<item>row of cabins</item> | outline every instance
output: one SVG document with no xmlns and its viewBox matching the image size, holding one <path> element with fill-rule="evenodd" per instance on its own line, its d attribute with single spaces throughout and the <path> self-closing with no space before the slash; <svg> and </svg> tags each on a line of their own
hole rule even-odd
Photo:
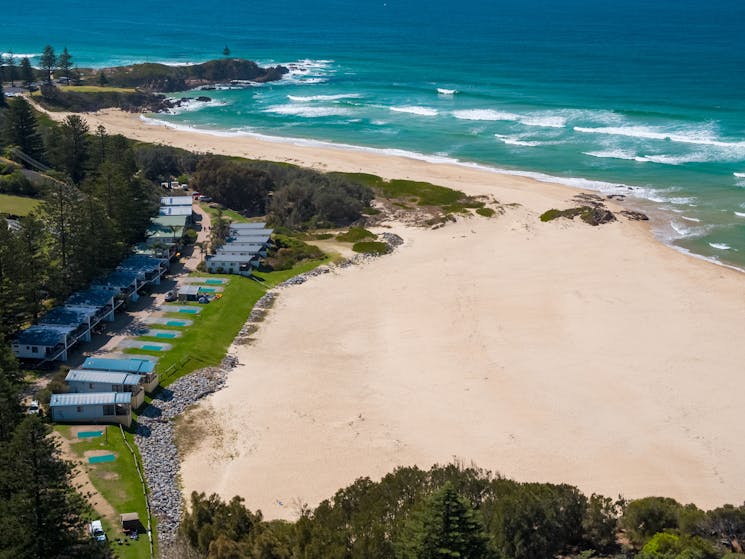
<svg viewBox="0 0 745 559">
<path fill-rule="evenodd" d="M 148 284 L 159 284 L 162 276 L 167 270 L 168 260 L 141 255 L 133 255 L 126 259 L 111 273 L 97 280 L 87 289 L 72 294 L 63 305 L 54 308 L 39 318 L 35 324 L 17 333 L 11 340 L 11 348 L 17 358 L 45 362 L 68 360 L 68 352 L 79 343 L 90 341 L 100 323 L 114 320 L 115 311 L 127 299 L 134 301 L 139 298 L 139 291 Z"/>
<path fill-rule="evenodd" d="M 250 276 L 252 270 L 258 267 L 261 258 L 266 257 L 268 244 L 273 230 L 266 228 L 264 222 L 252 222 L 250 223 L 234 223 L 230 225 L 228 238 L 224 244 L 216 250 L 214 255 L 207 256 L 205 263 L 207 271 L 211 273 L 224 273 Z"/>
<path fill-rule="evenodd" d="M 52 395 L 49 407 L 52 420 L 57 422 L 74 423 L 117 423 L 129 427 L 132 420 L 132 411 L 144 403 L 145 393 L 155 392 L 159 382 L 158 375 L 154 371 L 155 363 L 149 360 L 136 358 L 120 359 L 89 357 L 80 368 L 70 370 L 65 379 L 69 387 L 69 393 Z"/>
<path fill-rule="evenodd" d="M 146 241 L 136 246 L 136 253 L 167 258 L 172 258 L 178 250 L 187 227 L 192 223 L 193 215 L 192 196 L 167 196 L 160 199 L 159 215 L 151 220 L 151 224 L 146 233 Z"/>
</svg>

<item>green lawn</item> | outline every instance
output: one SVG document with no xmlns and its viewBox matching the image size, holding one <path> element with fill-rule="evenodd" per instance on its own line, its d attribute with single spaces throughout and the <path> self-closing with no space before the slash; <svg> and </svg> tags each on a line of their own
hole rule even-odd
<svg viewBox="0 0 745 559">
<path fill-rule="evenodd" d="M 31 198 L 4 194 L 0 194 L 0 213 L 10 214 L 22 216 L 28 215 L 40 202 L 40 200 Z"/>
<path fill-rule="evenodd" d="M 257 219 L 252 219 L 248 218 L 233 210 L 227 209 L 222 209 L 222 216 L 232 221 L 232 222 L 243 223 L 254 221 Z M 212 217 L 216 217 L 220 211 L 216 208 L 211 207 L 206 203 L 200 203 L 199 205 Z"/>
<path fill-rule="evenodd" d="M 228 348 L 246 321 L 254 305 L 269 289 L 294 276 L 312 269 L 321 264 L 328 262 L 327 258 L 322 260 L 304 261 L 289 270 L 265 273 L 255 272 L 256 280 L 234 275 L 212 275 L 208 277 L 227 278 L 231 281 L 224 286 L 223 297 L 205 305 L 193 304 L 202 309 L 200 314 L 167 313 L 168 317 L 194 320 L 191 326 L 178 329 L 184 333 L 181 337 L 166 340 L 143 336 L 137 339 L 152 341 L 166 341 L 173 346 L 171 350 L 159 352 L 132 348 L 125 350 L 127 353 L 146 354 L 160 357 L 156 370 L 161 374 L 160 385 L 166 386 L 188 373 L 200 368 L 218 365 L 224 357 Z"/>
<path fill-rule="evenodd" d="M 144 527 L 147 528 L 147 511 L 141 485 L 133 458 L 126 446 L 118 425 L 111 425 L 106 428 L 106 437 L 78 439 L 71 434 L 72 428 L 66 425 L 58 425 L 54 428 L 72 442 L 71 446 L 74 452 L 86 462 L 82 467 L 86 469 L 94 486 L 115 510 L 117 514 L 116 518 L 102 518 L 102 522 L 115 557 L 123 559 L 144 559 L 149 557 L 149 542 L 146 534 L 141 534 L 137 541 L 126 539 L 120 528 L 118 514 L 130 512 L 137 512 Z M 84 453 L 90 450 L 100 450 L 109 451 L 117 456 L 114 462 L 88 464 Z M 125 436 L 134 450 L 139 461 L 139 452 L 133 440 L 133 435 L 125 431 Z M 123 543 L 117 543 L 117 539 L 122 539 Z"/>
</svg>

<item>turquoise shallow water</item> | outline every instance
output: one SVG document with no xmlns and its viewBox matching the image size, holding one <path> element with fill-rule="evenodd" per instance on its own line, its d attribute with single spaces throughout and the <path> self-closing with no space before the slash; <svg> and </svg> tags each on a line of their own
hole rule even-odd
<svg viewBox="0 0 745 559">
<path fill-rule="evenodd" d="M 177 4 L 136 0 L 126 4 L 72 0 L 63 4 L 44 0 L 31 4 L 12 4 L 0 24 L 1 48 L 33 55 L 47 43 L 68 47 L 79 64 L 100 66 L 142 60 L 187 63 L 217 57 L 226 43 L 236 56 L 289 65 L 292 71 L 283 81 L 245 89 L 211 91 L 212 103 L 194 104 L 157 118 L 177 127 L 192 127 L 220 134 L 251 134 L 388 151 L 438 161 L 452 161 L 556 178 L 566 184 L 632 195 L 640 206 L 656 215 L 656 233 L 666 241 L 710 258 L 745 266 L 745 62 L 745 3 L 732 0 L 655 0 L 628 0 L 623 2 L 520 0 L 450 2 L 431 0 L 342 2 L 338 0 L 225 3 L 216 8 L 189 0 Z"/>
</svg>

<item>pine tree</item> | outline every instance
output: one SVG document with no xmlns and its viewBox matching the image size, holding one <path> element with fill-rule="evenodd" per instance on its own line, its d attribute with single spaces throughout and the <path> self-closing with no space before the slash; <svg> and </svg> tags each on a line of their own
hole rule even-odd
<svg viewBox="0 0 745 559">
<path fill-rule="evenodd" d="M 7 103 L 5 97 L 2 80 L 0 77 L 0 107 L 6 107 Z"/>
<path fill-rule="evenodd" d="M 36 159 L 43 159 L 44 153 L 42 139 L 38 131 L 37 122 L 30 104 L 24 99 L 20 97 L 13 100 L 6 114 L 5 131 L 6 144 L 15 145 L 22 151 L 29 156 Z"/>
<path fill-rule="evenodd" d="M 16 427 L 23 418 L 20 402 L 20 391 L 22 376 L 9 346 L 0 334 L 0 453 L 3 445 L 10 440 Z M 0 492 L 0 500 L 5 496 Z"/>
<path fill-rule="evenodd" d="M 481 522 L 467 500 L 458 494 L 451 483 L 447 484 L 429 498 L 423 510 L 409 525 L 400 545 L 400 557 L 407 559 L 447 559 L 451 558 L 468 559 L 483 559 L 491 556 L 487 543 L 488 539 Z"/>
<path fill-rule="evenodd" d="M 71 485 L 71 466 L 60 459 L 58 444 L 50 435 L 52 431 L 36 414 L 23 419 L 14 432 L 11 440 L 0 448 L 0 494 L 6 498 L 0 499 L 0 517 L 3 527 L 2 545 L 4 556 L 35 559 L 79 556 L 89 556 L 80 553 L 86 539 L 82 517 L 86 507 L 82 497 L 75 492 Z"/>
<path fill-rule="evenodd" d="M 66 172 L 75 184 L 79 184 L 85 176 L 85 168 L 89 155 L 89 143 L 87 137 L 89 128 L 85 120 L 77 115 L 70 115 L 54 130 L 49 138 L 48 145 L 49 158 L 57 168 Z"/>
<path fill-rule="evenodd" d="M 52 80 L 52 75 L 53 71 L 57 68 L 57 58 L 54 51 L 53 47 L 49 45 L 46 45 L 42 54 L 39 61 L 41 68 L 46 72 L 47 76 L 47 83 L 51 84 Z"/>
<path fill-rule="evenodd" d="M 21 61 L 20 70 L 20 78 L 23 82 L 26 87 L 29 87 L 35 79 L 34 72 L 28 57 L 24 57 Z"/>
<path fill-rule="evenodd" d="M 70 73 L 73 67 L 72 57 L 68 51 L 67 47 L 64 47 L 62 54 L 59 55 L 57 62 L 57 67 L 58 67 L 69 84 L 70 78 Z"/>
<path fill-rule="evenodd" d="M 17 70 L 15 57 L 12 51 L 6 54 L 5 61 L 5 69 L 6 77 L 11 83 L 11 87 L 15 87 L 15 79 L 17 79 Z"/>
</svg>

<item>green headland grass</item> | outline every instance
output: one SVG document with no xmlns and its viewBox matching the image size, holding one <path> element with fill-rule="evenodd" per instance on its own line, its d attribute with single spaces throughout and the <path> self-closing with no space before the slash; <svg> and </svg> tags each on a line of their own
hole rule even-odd
<svg viewBox="0 0 745 559">
<path fill-rule="evenodd" d="M 0 194 L 0 214 L 9 214 L 21 216 L 27 215 L 40 204 L 40 200 L 31 198 L 4 194 Z"/>
</svg>

